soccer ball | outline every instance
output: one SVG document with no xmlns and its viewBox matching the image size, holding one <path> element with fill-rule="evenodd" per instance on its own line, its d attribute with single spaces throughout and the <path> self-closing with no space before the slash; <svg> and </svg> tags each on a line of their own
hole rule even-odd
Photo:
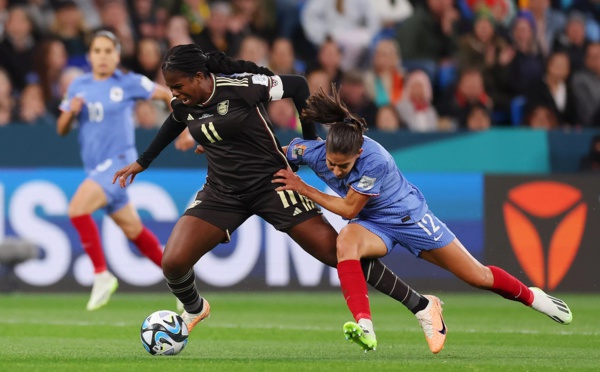
<svg viewBox="0 0 600 372">
<path fill-rule="evenodd" d="M 188 330 L 187 326 L 183 320 L 177 313 L 167 310 L 161 310 L 153 313 L 144 320 L 141 327 L 140 335 L 143 347 L 152 355 L 175 355 L 181 352 L 187 343 L 188 335 Z"/>
</svg>

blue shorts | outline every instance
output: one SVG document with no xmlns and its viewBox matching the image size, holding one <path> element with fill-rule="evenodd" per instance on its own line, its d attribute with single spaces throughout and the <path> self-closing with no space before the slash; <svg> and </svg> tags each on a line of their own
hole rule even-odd
<svg viewBox="0 0 600 372">
<path fill-rule="evenodd" d="M 132 156 L 122 155 L 118 155 L 118 156 L 105 160 L 90 171 L 88 171 L 88 178 L 99 184 L 102 188 L 107 198 L 107 204 L 104 208 L 107 214 L 111 214 L 121 209 L 129 203 L 129 199 L 126 188 L 121 188 L 118 181 L 114 185 L 112 182 L 115 172 L 119 170 L 134 161 L 136 159 L 131 160 Z"/>
<path fill-rule="evenodd" d="M 395 245 L 400 245 L 418 257 L 423 250 L 431 250 L 443 247 L 451 243 L 456 237 L 449 228 L 442 222 L 429 210 L 419 222 L 406 224 L 400 223 L 395 224 L 378 222 L 367 220 L 358 219 L 350 221 L 350 223 L 359 224 L 382 239 L 386 246 L 389 254 Z"/>
</svg>

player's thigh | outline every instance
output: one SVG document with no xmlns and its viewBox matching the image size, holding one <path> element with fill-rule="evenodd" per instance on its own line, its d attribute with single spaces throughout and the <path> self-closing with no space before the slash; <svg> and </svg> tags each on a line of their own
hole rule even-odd
<svg viewBox="0 0 600 372">
<path fill-rule="evenodd" d="M 137 211 L 131 203 L 127 203 L 125 206 L 110 215 L 113 220 L 121 229 L 125 235 L 128 239 L 132 240 L 138 237 L 142 230 L 143 226 L 141 220 Z"/>
<path fill-rule="evenodd" d="M 317 215 L 290 228 L 286 232 L 296 243 L 312 256 L 323 263 L 332 267 L 336 267 L 337 263 L 336 248 L 337 232 L 322 215 Z"/>
<path fill-rule="evenodd" d="M 100 185 L 87 177 L 80 185 L 76 191 L 70 202 L 68 213 L 69 217 L 74 217 L 82 215 L 90 214 L 103 207 L 107 204 L 107 198 L 103 189 Z"/>
<path fill-rule="evenodd" d="M 471 255 L 458 239 L 456 238 L 450 243 L 444 247 L 421 252 L 420 257 L 451 272 L 460 279 L 475 287 L 487 288 L 491 287 L 493 283 L 493 277 L 490 270 Z"/>
<path fill-rule="evenodd" d="M 358 224 L 349 224 L 341 230 L 337 240 L 337 256 L 338 262 L 349 260 L 358 260 L 362 258 L 377 258 L 385 256 L 388 252 L 387 246 L 380 237 Z"/>
<path fill-rule="evenodd" d="M 177 222 L 168 240 L 164 251 L 162 264 L 163 272 L 166 277 L 173 279 L 185 275 L 202 256 L 211 250 L 220 243 L 225 241 L 229 238 L 225 230 L 195 216 L 183 215 Z"/>
</svg>

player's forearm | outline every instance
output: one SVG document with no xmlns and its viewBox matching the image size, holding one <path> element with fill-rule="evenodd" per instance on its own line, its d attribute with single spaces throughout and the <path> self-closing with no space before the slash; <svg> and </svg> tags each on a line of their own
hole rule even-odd
<svg viewBox="0 0 600 372">
<path fill-rule="evenodd" d="M 309 185 L 305 184 L 301 190 L 298 190 L 299 193 L 307 197 L 324 208 L 346 219 L 352 219 L 359 213 L 352 206 L 348 204 L 346 199 L 324 193 Z"/>
<path fill-rule="evenodd" d="M 147 168 L 151 163 L 162 151 L 167 146 L 176 138 L 181 134 L 186 127 L 185 123 L 175 121 L 170 115 L 165 121 L 159 130 L 152 142 L 140 156 L 137 161 L 143 168 Z"/>
<path fill-rule="evenodd" d="M 59 116 L 57 120 L 57 133 L 62 136 L 66 135 L 71 131 L 73 122 L 74 122 L 76 115 L 76 114 L 71 111 L 63 111 Z"/>
<path fill-rule="evenodd" d="M 307 105 L 306 101 L 310 94 L 308 83 L 304 77 L 297 75 L 280 75 L 284 90 L 283 98 L 292 98 L 293 102 L 299 114 Z M 317 139 L 316 124 L 311 121 L 301 120 L 303 138 L 305 139 L 312 140 Z"/>
</svg>

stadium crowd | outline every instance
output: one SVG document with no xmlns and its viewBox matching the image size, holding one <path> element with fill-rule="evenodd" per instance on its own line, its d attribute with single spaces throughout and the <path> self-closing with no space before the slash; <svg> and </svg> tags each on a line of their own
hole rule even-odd
<svg viewBox="0 0 600 372">
<path fill-rule="evenodd" d="M 307 77 L 311 91 L 336 85 L 349 109 L 366 119 L 370 127 L 385 131 L 408 130 L 418 132 L 465 130 L 484 130 L 493 126 L 527 125 L 535 128 L 592 127 L 600 124 L 600 0 L 193 0 L 0 0 L 0 125 L 55 125 L 60 101 L 72 79 L 90 69 L 86 54 L 90 35 L 99 28 L 113 31 L 122 42 L 122 66 L 164 84 L 160 69 L 162 58 L 168 49 L 179 44 L 197 43 L 204 51 L 221 50 L 231 57 L 252 61 L 279 74 L 301 74 Z M 164 105 L 141 100 L 136 106 L 135 121 L 140 128 L 155 128 L 160 125 L 168 111 Z M 299 127 L 293 103 L 289 99 L 270 103 L 268 109 L 271 120 L 278 127 L 295 130 Z"/>
</svg>

